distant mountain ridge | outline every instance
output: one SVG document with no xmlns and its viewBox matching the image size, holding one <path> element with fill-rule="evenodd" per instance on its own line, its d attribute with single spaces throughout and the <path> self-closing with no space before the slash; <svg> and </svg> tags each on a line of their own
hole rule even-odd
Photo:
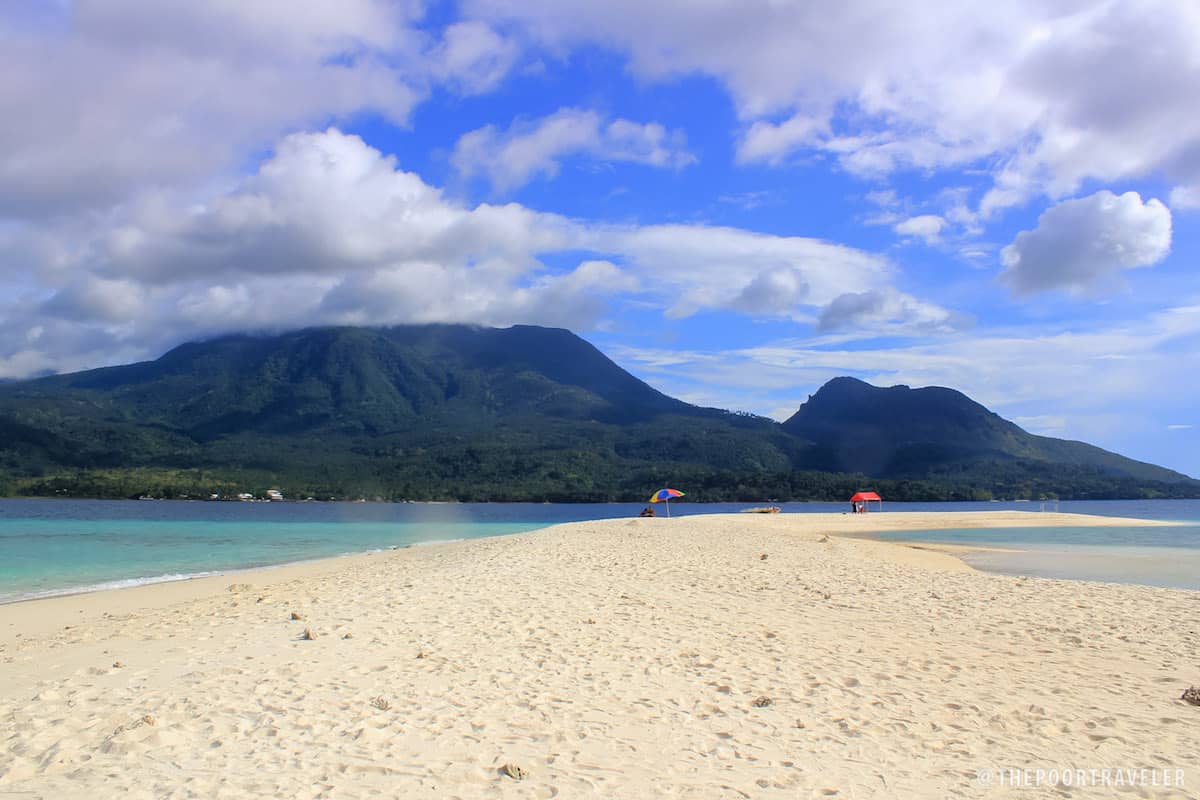
<svg viewBox="0 0 1200 800">
<path fill-rule="evenodd" d="M 963 499 L 991 496 L 1152 496 L 1200 494 L 1200 483 L 1170 470 L 1134 461 L 1085 444 L 1033 436 L 952 389 L 877 388 L 848 377 L 828 382 L 786 422 L 691 405 L 667 396 L 620 368 L 590 344 L 567 330 L 522 326 L 501 329 L 456 325 L 425 325 L 388 328 L 317 328 L 269 336 L 236 335 L 181 345 L 156 360 L 0 385 L 0 492 L 29 494 L 194 496 L 279 485 L 296 494 L 330 497 L 370 496 L 391 499 L 635 499 L 663 482 L 688 482 L 692 499 L 834 498 L 869 479 L 896 499 Z"/>
<path fill-rule="evenodd" d="M 1178 482 L 1191 480 L 1187 476 L 1165 468 L 1129 459 L 1088 444 L 1030 434 L 958 391 L 941 387 L 911 388 L 907 386 L 876 387 L 854 378 L 840 377 L 827 382 L 782 425 L 787 431 L 815 443 L 823 469 L 899 478 L 918 477 L 982 462 L 1027 460 L 1089 467 L 1151 481 Z"/>
</svg>

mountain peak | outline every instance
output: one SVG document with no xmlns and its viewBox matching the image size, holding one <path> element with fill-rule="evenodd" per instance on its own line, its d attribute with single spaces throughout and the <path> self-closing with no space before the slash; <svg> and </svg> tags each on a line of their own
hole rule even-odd
<svg viewBox="0 0 1200 800">
<path fill-rule="evenodd" d="M 268 335 L 233 335 L 178 346 L 155 361 L 0 385 L 0 489 L 25 493 L 120 496 L 143 493 L 149 480 L 195 497 L 245 480 L 291 485 L 293 494 L 411 498 L 605 500 L 644 496 L 645 486 L 684 481 L 696 499 L 835 496 L 861 480 L 855 475 L 812 477 L 812 472 L 860 473 L 893 483 L 886 491 L 915 499 L 950 490 L 958 497 L 993 488 L 1006 497 L 1082 487 L 1094 496 L 1135 496 L 1140 492 L 1195 492 L 1184 476 L 1079 443 L 1032 436 L 957 391 L 944 388 L 876 387 L 852 377 L 839 377 L 822 386 L 782 427 L 773 421 L 693 406 L 663 394 L 619 367 L 592 345 L 568 330 L 524 325 L 503 328 L 440 324 L 376 328 L 328 327 Z"/>
<path fill-rule="evenodd" d="M 1178 481 L 1188 478 L 1170 470 L 1123 457 L 1086 444 L 1032 435 L 957 390 L 937 386 L 916 388 L 900 385 L 882 388 L 851 377 L 837 377 L 824 384 L 783 425 L 788 432 L 814 442 L 824 469 L 901 478 L 925 477 L 933 473 L 961 471 L 980 464 L 1064 463 L 1147 480 Z"/>
</svg>

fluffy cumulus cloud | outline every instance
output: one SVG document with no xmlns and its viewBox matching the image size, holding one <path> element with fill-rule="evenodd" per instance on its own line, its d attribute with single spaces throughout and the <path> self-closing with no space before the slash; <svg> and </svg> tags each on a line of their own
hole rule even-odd
<svg viewBox="0 0 1200 800">
<path fill-rule="evenodd" d="M 737 148 L 740 161 L 778 164 L 803 153 L 823 153 L 857 175 L 878 176 L 900 169 L 928 170 L 982 163 L 992 172 L 993 184 L 980 206 L 986 214 L 1043 193 L 1056 197 L 1072 193 L 1086 179 L 1112 180 L 1159 174 L 1180 187 L 1200 185 L 1200 119 L 1181 98 L 1200 96 L 1200 62 L 1195 57 L 1195 43 L 1200 37 L 1200 5 L 1188 0 L 1117 2 L 1016 0 L 1006 3 L 930 0 L 914 5 L 852 0 L 831 6 L 769 2 L 714 2 L 613 0 L 604 4 L 581 0 L 469 0 L 464 6 L 476 17 L 522 27 L 530 37 L 553 49 L 595 42 L 626 52 L 633 72 L 645 79 L 665 81 L 696 72 L 712 76 L 728 88 L 745 123 Z"/>
<path fill-rule="evenodd" d="M 367 109 L 402 123 L 421 94 L 424 77 L 413 65 L 424 45 L 410 25 L 420 11 L 417 3 L 387 3 L 382 0 L 316 0 L 299 5 L 281 0 L 252 3 L 112 0 L 80 0 L 71 3 L 47 4 L 40 14 L 9 9 L 0 16 L 0 48 L 5 54 L 0 79 L 0 106 L 6 122 L 0 127 L 0 216 L 59 215 L 71 209 L 101 208 L 127 200 L 131 192 L 184 180 L 202 181 L 237 164 L 249 151 L 270 145 L 283 130 Z"/>
<path fill-rule="evenodd" d="M 929 244 L 936 244 L 940 239 L 941 233 L 946 226 L 946 220 L 940 216 L 927 214 L 911 217 L 903 220 L 893 226 L 895 231 L 905 237 L 918 238 Z"/>
<path fill-rule="evenodd" d="M 7 295 L 0 308 L 0 376 L 150 355 L 185 339 L 237 330 L 269 330 L 319 324 L 389 324 L 438 321 L 496 324 L 531 322 L 587 329 L 602 318 L 616 293 L 634 293 L 642 303 L 678 318 L 711 309 L 732 309 L 753 315 L 809 318 L 851 285 L 888 286 L 894 267 L 881 256 L 817 239 L 769 235 L 733 228 L 699 225 L 619 225 L 573 220 L 514 204 L 468 206 L 449 197 L 356 136 L 332 128 L 322 133 L 296 133 L 283 138 L 255 172 L 200 203 L 158 194 L 84 226 L 46 227 L 45 237 L 57 247 L 36 246 L 43 239 L 8 240 L 9 252 L 19 252 L 38 282 Z"/>
<path fill-rule="evenodd" d="M 486 175 L 496 189 L 505 190 L 519 187 L 539 175 L 556 176 L 564 157 L 582 155 L 602 160 L 631 162 L 660 167 L 680 168 L 694 162 L 695 158 L 686 150 L 686 138 L 681 131 L 669 131 L 658 123 L 638 123 L 623 119 L 607 121 L 594 111 L 574 108 L 565 108 L 541 119 L 519 121 L 503 132 L 492 124 L 467 133 L 458 140 L 452 158 L 453 165 L 463 175 Z"/>
<path fill-rule="evenodd" d="M 841 294 L 832 300 L 821 312 L 817 327 L 819 331 L 828 332 L 857 328 L 888 334 L 949 333 L 969 325 L 969 320 L 937 305 L 923 301 L 890 287 Z"/>
<path fill-rule="evenodd" d="M 745 133 L 736 151 L 736 157 L 739 163 L 763 162 L 774 165 L 782 163 L 787 155 L 803 148 L 817 147 L 830 135 L 830 122 L 828 117 L 797 114 L 780 123 L 763 120 L 754 121 Z"/>
<path fill-rule="evenodd" d="M 802 302 L 811 309 L 835 299 L 847 285 L 888 284 L 895 268 L 885 258 L 865 251 L 812 238 L 776 236 L 727 227 L 688 225 L 650 225 L 635 227 L 598 226 L 589 230 L 583 242 L 590 248 L 618 254 L 634 273 L 649 277 L 666 291 L 663 298 L 667 316 L 681 319 L 706 309 L 731 308 L 760 315 L 805 318 L 796 305 Z"/>
<path fill-rule="evenodd" d="M 1151 266 L 1166 257 L 1171 247 L 1172 223 L 1170 211 L 1158 200 L 1143 201 L 1137 193 L 1129 192 L 1119 196 L 1107 191 L 1101 191 L 1087 197 L 1064 201 L 1044 212 L 1035 230 L 1022 232 L 1000 253 L 1004 267 L 1001 278 L 1015 293 L 1025 295 L 1055 289 L 1063 289 L 1076 292 L 1105 287 L 1123 270 Z"/>
<path fill-rule="evenodd" d="M 562 249 L 577 238 L 572 222 L 512 205 L 464 208 L 358 138 L 333 130 L 287 136 L 257 172 L 203 204 L 174 202 L 161 198 L 129 207 L 118 220 L 105 220 L 85 231 L 57 232 L 70 246 L 43 252 L 28 247 L 30 270 L 42 283 L 0 308 L 0 367 L 11 376 L 133 355 L 145 356 L 186 338 L 235 330 L 272 329 L 345 322 L 381 324 L 433 320 L 502 324 L 530 321 L 564 324 L 569 313 L 584 327 L 602 313 L 608 296 L 632 284 L 615 266 L 589 261 L 551 273 L 536 260 L 537 253 Z"/>
<path fill-rule="evenodd" d="M 97 267 L 109 274 L 135 277 L 149 283 L 175 282 L 193 275 L 345 274 L 397 263 L 477 263 L 481 269 L 523 270 L 530 253 L 562 247 L 569 224 L 553 215 L 537 214 L 515 205 L 502 206 L 482 205 L 471 211 L 450 201 L 415 174 L 398 169 L 394 159 L 365 144 L 362 139 L 333 129 L 319 134 L 294 134 L 282 140 L 274 156 L 235 190 L 180 214 L 176 208 L 143 208 L 127 222 L 108 231 L 88 249 L 98 255 Z"/>
<path fill-rule="evenodd" d="M 494 89 L 508 73 L 519 55 L 518 44 L 503 37 L 485 24 L 475 21 L 452 23 L 443 33 L 442 41 L 428 55 L 432 72 L 446 82 L 455 85 L 465 94 L 478 94 Z"/>
<path fill-rule="evenodd" d="M 637 282 L 608 261 L 585 261 L 566 274 L 544 274 L 517 285 L 481 276 L 472 267 L 419 263 L 383 268 L 348 278 L 338 283 L 323 299 L 317 311 L 322 318 L 338 324 L 362 325 L 492 321 L 496 325 L 531 320 L 548 325 L 582 329 L 591 328 L 607 309 L 607 299 L 615 292 L 636 290 Z M 505 287 L 503 303 L 498 303 L 495 294 L 498 285 Z"/>
<path fill-rule="evenodd" d="M 805 300 L 809 292 L 809 287 L 802 271 L 794 266 L 763 270 L 751 280 L 734 299 L 731 307 L 752 314 L 784 315 L 795 310 Z"/>
</svg>

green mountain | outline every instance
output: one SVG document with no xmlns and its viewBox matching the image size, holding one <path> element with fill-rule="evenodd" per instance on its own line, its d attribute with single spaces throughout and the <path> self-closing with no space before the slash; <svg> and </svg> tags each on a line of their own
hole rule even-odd
<svg viewBox="0 0 1200 800">
<path fill-rule="evenodd" d="M 543 499 L 606 499 L 647 495 L 647 488 L 680 473 L 694 478 L 723 471 L 754 473 L 786 472 L 794 461 L 798 443 L 771 420 L 692 406 L 660 393 L 615 365 L 588 343 L 567 331 L 521 326 L 504 329 L 433 325 L 382 329 L 334 328 L 308 330 L 269 337 L 233 336 L 178 347 L 155 361 L 44 378 L 0 387 L 0 470 L 19 491 L 101 494 L 204 494 L 282 485 L 295 494 L 400 498 Z"/>
<path fill-rule="evenodd" d="M 204 496 L 280 488 L 289 496 L 488 500 L 638 500 L 660 485 L 677 485 L 695 500 L 841 499 L 868 481 L 894 500 L 1042 496 L 1126 497 L 1200 495 L 1200 483 L 1168 470 L 1137 462 L 1082 444 L 1031 436 L 959 394 L 945 389 L 878 389 L 848 378 L 831 381 L 782 426 L 766 418 L 693 406 L 664 395 L 620 368 L 588 343 L 568 331 L 525 326 L 500 329 L 445 325 L 382 328 L 320 328 L 270 336 L 232 336 L 180 346 L 154 361 L 0 385 L 0 493 L 85 496 Z"/>
<path fill-rule="evenodd" d="M 1085 443 L 1032 435 L 957 391 L 940 387 L 912 389 L 903 385 L 886 388 L 875 387 L 857 379 L 844 377 L 828 381 L 783 424 L 786 431 L 815 443 L 813 468 L 896 478 L 930 478 L 974 470 L 1051 464 L 1061 467 L 1087 468 L 1114 476 L 1152 482 L 1181 483 L 1191 481 L 1186 475 L 1161 467 L 1129 459 Z"/>
</svg>

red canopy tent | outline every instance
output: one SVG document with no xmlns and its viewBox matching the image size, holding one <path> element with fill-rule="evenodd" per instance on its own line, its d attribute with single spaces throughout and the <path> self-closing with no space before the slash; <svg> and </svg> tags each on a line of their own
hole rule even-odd
<svg viewBox="0 0 1200 800">
<path fill-rule="evenodd" d="M 879 502 L 878 510 L 882 509 L 882 499 L 878 493 L 871 491 L 858 491 L 850 498 L 850 502 L 854 505 L 856 510 L 866 511 L 868 508 L 867 502 L 871 501 Z"/>
</svg>

